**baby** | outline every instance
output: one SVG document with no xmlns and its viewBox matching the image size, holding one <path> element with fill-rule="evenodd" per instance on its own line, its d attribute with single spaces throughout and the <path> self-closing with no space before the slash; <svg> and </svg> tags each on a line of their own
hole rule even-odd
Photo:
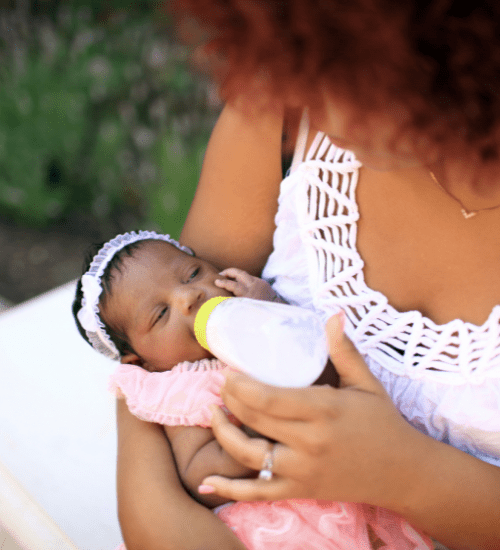
<svg viewBox="0 0 500 550">
<path fill-rule="evenodd" d="M 257 474 L 237 462 L 219 445 L 210 428 L 210 404 L 223 405 L 218 392 L 223 380 L 220 370 L 226 367 L 199 344 L 194 336 L 194 319 L 200 306 L 214 296 L 241 296 L 264 300 L 281 300 L 268 283 L 236 268 L 229 268 L 220 273 L 215 267 L 166 235 L 140 231 L 117 236 L 99 249 L 78 284 L 72 312 L 82 335 L 94 348 L 121 363 L 110 384 L 118 396 L 126 399 L 130 410 L 140 418 L 163 424 L 171 445 L 182 482 L 194 497 L 210 508 L 217 506 L 216 513 L 230 526 L 249 549 L 338 549 L 354 548 L 372 550 L 381 547 L 389 549 L 411 550 L 432 548 L 430 540 L 415 530 L 403 519 L 386 510 L 358 504 L 302 500 L 271 502 L 240 502 L 222 506 L 226 501 L 215 495 L 204 495 L 198 490 L 203 479 L 214 474 L 237 478 L 253 476 Z M 335 383 L 337 378 L 330 362 L 318 383 Z"/>
</svg>

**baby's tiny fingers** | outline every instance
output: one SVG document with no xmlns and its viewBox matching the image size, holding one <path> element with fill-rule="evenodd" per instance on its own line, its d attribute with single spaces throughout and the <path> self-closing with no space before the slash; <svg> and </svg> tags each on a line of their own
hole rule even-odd
<svg viewBox="0 0 500 550">
<path fill-rule="evenodd" d="M 228 268 L 221 272 L 220 271 L 220 275 L 241 281 L 247 284 L 251 282 L 255 278 L 246 272 L 237 268 Z"/>
<path fill-rule="evenodd" d="M 220 288 L 222 288 L 231 292 L 234 294 L 238 293 L 243 291 L 243 288 L 241 284 L 236 281 L 230 280 L 218 279 L 216 280 L 215 281 L 215 285 Z"/>
<path fill-rule="evenodd" d="M 216 280 L 215 283 L 217 287 L 223 288 L 231 292 L 234 296 L 239 297 L 247 296 L 248 292 L 248 288 L 243 284 L 237 281 L 232 280 Z"/>
</svg>

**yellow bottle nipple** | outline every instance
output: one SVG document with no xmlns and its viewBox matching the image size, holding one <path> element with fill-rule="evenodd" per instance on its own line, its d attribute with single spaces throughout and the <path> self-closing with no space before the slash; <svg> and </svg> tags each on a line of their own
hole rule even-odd
<svg viewBox="0 0 500 550">
<path fill-rule="evenodd" d="M 194 325 L 195 336 L 199 344 L 205 349 L 211 352 L 206 339 L 206 327 L 209 317 L 216 306 L 231 297 L 217 296 L 219 297 L 214 297 L 208 300 L 201 306 L 196 315 Z"/>
</svg>

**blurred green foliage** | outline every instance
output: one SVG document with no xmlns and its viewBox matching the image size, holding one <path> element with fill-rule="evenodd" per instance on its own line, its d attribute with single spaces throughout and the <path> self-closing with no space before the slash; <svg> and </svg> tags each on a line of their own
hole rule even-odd
<svg viewBox="0 0 500 550">
<path fill-rule="evenodd" d="M 25 224 L 43 226 L 82 211 L 98 221 L 119 217 L 122 226 L 157 226 L 175 235 L 179 232 L 194 192 L 204 150 L 218 110 L 209 100 L 210 89 L 205 81 L 193 77 L 187 62 L 187 50 L 173 40 L 166 16 L 157 10 L 153 2 L 134 3 L 134 10 L 118 0 L 103 2 L 75 0 L 60 5 L 53 14 L 21 14 L 15 10 L 0 12 L 0 214 Z"/>
<path fill-rule="evenodd" d="M 178 238 L 192 201 L 201 169 L 203 154 L 206 148 L 207 135 L 201 135 L 187 146 L 179 136 L 173 133 L 167 133 L 158 142 L 155 149 L 155 158 L 159 171 L 168 180 L 168 185 L 158 185 L 151 190 L 150 201 L 150 218 L 156 222 L 162 230 Z"/>
</svg>

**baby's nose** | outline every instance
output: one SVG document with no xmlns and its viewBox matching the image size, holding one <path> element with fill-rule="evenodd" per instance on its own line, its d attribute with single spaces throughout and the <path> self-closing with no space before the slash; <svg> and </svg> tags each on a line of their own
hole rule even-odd
<svg viewBox="0 0 500 550">
<path fill-rule="evenodd" d="M 191 314 L 196 313 L 199 307 L 204 300 L 204 292 L 200 289 L 195 288 L 192 286 L 183 288 L 178 294 L 178 307 L 183 313 L 187 315 Z"/>
</svg>

